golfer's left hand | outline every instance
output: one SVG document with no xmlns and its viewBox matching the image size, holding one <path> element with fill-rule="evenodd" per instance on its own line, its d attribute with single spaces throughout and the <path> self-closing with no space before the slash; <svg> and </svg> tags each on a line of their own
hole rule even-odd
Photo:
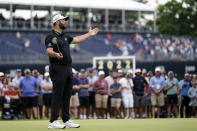
<svg viewBox="0 0 197 131">
<path fill-rule="evenodd" d="M 99 29 L 97 28 L 92 29 L 90 26 L 89 32 L 90 36 L 95 36 L 99 31 Z"/>
</svg>

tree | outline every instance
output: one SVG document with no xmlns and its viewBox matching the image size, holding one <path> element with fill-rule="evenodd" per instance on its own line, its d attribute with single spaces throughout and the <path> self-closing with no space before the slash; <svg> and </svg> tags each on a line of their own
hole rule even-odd
<svg viewBox="0 0 197 131">
<path fill-rule="evenodd" d="M 157 23 L 159 31 L 159 33 L 167 35 L 182 35 L 197 36 L 197 1 L 195 0 L 183 0 L 180 2 L 179 2 L 176 0 L 172 0 L 163 5 L 159 6 L 158 10 L 157 11 Z"/>
</svg>

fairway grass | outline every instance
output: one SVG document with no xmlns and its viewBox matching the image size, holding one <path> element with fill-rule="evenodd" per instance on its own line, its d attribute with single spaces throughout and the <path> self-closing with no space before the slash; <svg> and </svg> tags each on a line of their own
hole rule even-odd
<svg viewBox="0 0 197 131">
<path fill-rule="evenodd" d="M 42 131 L 57 130 L 78 131 L 197 131 L 197 120 L 196 118 L 192 119 L 191 118 L 189 119 L 129 119 L 131 120 L 125 119 L 114 119 L 84 120 L 74 120 L 74 122 L 78 123 L 82 126 L 81 127 L 77 129 L 48 129 L 48 120 L 18 120 L 8 121 L 0 120 L 0 131 Z"/>
</svg>

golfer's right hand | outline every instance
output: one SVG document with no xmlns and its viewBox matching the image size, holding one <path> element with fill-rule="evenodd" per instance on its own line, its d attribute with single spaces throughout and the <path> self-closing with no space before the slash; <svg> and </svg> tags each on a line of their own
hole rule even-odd
<svg viewBox="0 0 197 131">
<path fill-rule="evenodd" d="M 56 56 L 58 60 L 61 60 L 63 57 L 64 56 L 60 53 L 56 53 Z"/>
</svg>

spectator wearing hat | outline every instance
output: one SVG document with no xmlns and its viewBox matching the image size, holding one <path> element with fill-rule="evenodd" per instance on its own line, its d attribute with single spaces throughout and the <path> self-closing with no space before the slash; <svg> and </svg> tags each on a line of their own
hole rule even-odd
<svg viewBox="0 0 197 131">
<path fill-rule="evenodd" d="M 43 92 L 41 91 L 43 91 L 41 87 L 40 88 L 40 84 L 43 79 L 41 78 L 39 73 L 37 69 L 34 69 L 32 72 L 33 77 L 35 78 L 38 84 L 39 88 L 38 97 L 37 95 L 38 105 L 38 113 L 41 120 L 43 116 Z"/>
<path fill-rule="evenodd" d="M 175 78 L 174 73 L 173 71 L 169 71 L 168 74 L 168 79 L 166 81 L 166 85 L 165 89 L 167 92 L 167 97 L 168 113 L 168 118 L 172 117 L 171 116 L 171 109 L 173 109 L 174 116 L 177 117 L 178 117 L 178 112 L 177 105 L 178 101 L 177 96 L 179 87 L 179 83 L 177 79 Z"/>
<path fill-rule="evenodd" d="M 95 74 L 94 76 L 93 69 L 90 69 L 89 71 L 88 80 L 90 87 L 88 88 L 89 94 L 89 105 L 87 113 L 88 117 L 89 118 L 93 118 L 94 117 L 95 109 L 95 91 L 93 90 L 93 86 L 95 82 L 98 78 Z"/>
<path fill-rule="evenodd" d="M 72 69 L 73 79 L 73 83 L 72 94 L 70 100 L 70 115 L 74 117 L 74 118 L 78 118 L 78 114 L 79 100 L 78 92 L 80 88 L 79 86 L 80 84 L 78 77 L 78 73 L 73 67 Z"/>
<path fill-rule="evenodd" d="M 161 76 L 160 70 L 161 71 L 159 67 L 156 67 L 155 72 L 155 76 L 151 77 L 149 86 L 151 87 L 152 91 L 151 95 L 152 111 L 152 117 L 155 118 L 155 108 L 157 105 L 157 118 L 161 117 L 160 116 L 160 110 L 163 105 L 164 107 L 164 95 L 163 90 L 165 86 L 165 78 Z"/>
<path fill-rule="evenodd" d="M 33 118 L 36 119 L 38 118 L 37 101 L 38 92 L 39 86 L 36 80 L 32 75 L 31 77 L 31 73 L 30 69 L 25 69 L 24 71 L 25 75 L 23 79 L 20 81 L 19 85 L 20 89 L 19 90 L 19 94 L 22 98 L 22 100 L 24 105 L 25 111 L 24 109 L 25 113 L 24 111 L 25 118 L 29 119 L 31 118 L 31 114 L 33 111 Z"/>
<path fill-rule="evenodd" d="M 110 87 L 110 94 L 112 94 L 111 99 L 111 104 L 112 110 L 111 110 L 112 112 L 114 117 L 117 118 L 122 118 L 121 115 L 120 109 L 122 96 L 121 95 L 121 88 L 122 90 L 121 86 L 118 82 L 118 78 L 117 76 L 113 76 L 113 81 L 114 81 L 112 85 Z"/>
<path fill-rule="evenodd" d="M 132 110 L 134 102 L 133 99 L 133 91 L 132 93 L 133 87 L 133 79 L 132 81 L 130 73 L 127 73 L 126 75 L 119 80 L 119 82 L 121 85 L 122 90 L 121 91 L 122 98 L 124 109 L 124 117 L 125 119 L 129 119 L 131 118 L 131 114 L 133 110 Z"/>
<path fill-rule="evenodd" d="M 193 118 L 195 118 L 197 115 L 197 85 L 196 80 L 193 80 L 192 82 L 192 86 L 193 87 L 189 88 L 188 95 L 189 96 L 191 100 L 189 104 L 190 107 L 192 108 L 191 113 Z"/>
<path fill-rule="evenodd" d="M 188 118 L 190 115 L 190 106 L 189 108 L 190 99 L 188 95 L 189 88 L 192 87 L 192 84 L 188 73 L 187 72 L 184 76 L 184 79 L 179 82 L 180 88 L 181 103 L 180 114 L 181 118 L 184 118 L 184 113 L 185 114 L 185 118 L 186 117 Z M 185 113 L 184 110 L 184 106 L 185 108 Z"/>
<path fill-rule="evenodd" d="M 46 118 L 49 118 L 50 109 L 51 103 L 52 89 L 53 87 L 52 82 L 49 75 L 49 72 L 45 72 L 44 76 L 44 80 L 40 83 L 40 87 L 42 88 L 43 92 L 43 100 L 45 108 L 44 113 Z"/>
<path fill-rule="evenodd" d="M 144 77 L 141 76 L 141 69 L 136 69 L 136 77 L 133 78 L 133 82 L 134 86 L 133 89 L 134 99 L 135 115 L 136 118 L 140 118 L 145 117 L 145 115 L 143 116 L 141 115 L 145 114 L 146 101 L 146 97 L 147 93 L 146 91 L 146 87 L 148 84 Z"/>
<path fill-rule="evenodd" d="M 12 82 L 12 86 L 17 90 L 18 90 L 20 81 L 21 81 L 22 78 L 23 80 L 22 71 L 21 69 L 16 69 L 16 75 L 13 79 Z"/>
<path fill-rule="evenodd" d="M 108 87 L 108 105 L 107 114 L 105 115 L 108 115 L 108 119 L 110 114 L 110 116 L 114 115 L 112 114 L 111 103 L 111 95 L 110 88 L 113 83 L 114 83 L 113 76 L 113 71 L 111 68 L 109 71 L 109 75 L 106 77 L 105 78 L 106 82 L 107 81 L 109 89 Z"/>
<path fill-rule="evenodd" d="M 94 88 L 93 88 L 95 91 L 95 96 L 96 112 L 97 118 L 105 118 L 104 115 L 105 117 L 107 107 L 108 105 L 108 84 L 106 80 L 104 78 L 105 74 L 104 71 L 99 71 L 98 75 L 99 75 L 98 81 L 97 79 L 94 84 Z"/>
<path fill-rule="evenodd" d="M 89 107 L 89 91 L 88 93 L 89 83 L 87 77 L 86 71 L 83 69 L 81 69 L 79 79 L 79 88 L 80 86 L 79 92 L 79 96 L 80 108 L 79 106 L 80 119 L 85 119 L 88 117 L 86 116 L 88 105 Z"/>
</svg>

